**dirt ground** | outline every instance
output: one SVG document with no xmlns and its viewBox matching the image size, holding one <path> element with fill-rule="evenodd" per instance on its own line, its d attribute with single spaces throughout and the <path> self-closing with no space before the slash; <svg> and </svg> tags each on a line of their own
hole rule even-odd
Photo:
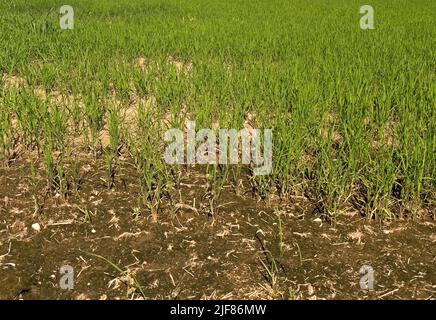
<svg viewBox="0 0 436 320">
<path fill-rule="evenodd" d="M 436 297 L 435 249 L 436 233 L 435 222 L 430 220 L 382 222 L 369 221 L 356 215 L 345 215 L 329 223 L 320 219 L 303 199 L 284 202 L 278 200 L 258 201 L 249 195 L 239 196 L 229 188 L 224 191 L 219 207 L 212 217 L 202 209 L 207 201 L 203 197 L 204 176 L 189 172 L 184 176 L 175 209 L 160 211 L 157 222 L 153 222 L 149 213 L 138 205 L 139 191 L 137 180 L 129 169 L 119 171 L 114 189 L 109 190 L 102 179 L 105 174 L 103 164 L 83 165 L 80 169 L 84 177 L 80 193 L 65 198 L 59 195 L 45 195 L 42 182 L 32 182 L 28 161 L 20 160 L 7 167 L 0 168 L 0 299 L 270 299 L 432 299 Z M 359 281 L 362 276 L 359 271 L 364 264 L 374 269 L 374 290 L 368 291 L 360 289 Z M 74 268 L 74 288 L 70 290 L 62 289 L 59 284 L 61 276 L 59 270 L 64 264 Z"/>
</svg>

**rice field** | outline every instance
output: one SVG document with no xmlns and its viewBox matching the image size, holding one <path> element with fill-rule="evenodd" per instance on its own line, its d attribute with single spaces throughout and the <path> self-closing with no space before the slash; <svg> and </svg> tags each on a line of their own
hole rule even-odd
<svg viewBox="0 0 436 320">
<path fill-rule="evenodd" d="M 0 254 L 22 246 L 21 261 L 29 260 L 42 245 L 47 258 L 47 274 L 57 272 L 62 262 L 110 267 L 129 283 L 126 293 L 120 283 L 112 294 L 105 291 L 108 275 L 92 273 L 83 277 L 100 280 L 99 290 L 78 294 L 39 288 L 30 277 L 31 297 L 105 298 L 307 298 L 315 294 L 289 275 L 280 273 L 288 267 L 303 276 L 312 240 L 328 254 L 330 239 L 329 228 L 343 228 L 343 240 L 359 247 L 363 236 L 373 247 L 367 255 L 359 249 L 344 266 L 331 267 L 337 273 L 354 259 L 362 264 L 378 254 L 377 236 L 400 247 L 410 239 L 410 252 L 420 255 L 427 271 L 421 294 L 401 288 L 399 298 L 434 298 L 434 248 L 436 144 L 436 67 L 435 34 L 436 2 L 429 0 L 361 1 L 243 0 L 128 0 L 68 1 L 74 12 L 74 29 L 61 29 L 59 0 L 15 0 L 0 2 L 0 230 Z M 262 271 L 266 283 L 252 288 L 242 278 L 236 288 L 214 286 L 207 292 L 189 284 L 191 273 L 201 282 L 209 278 L 181 270 L 180 283 L 165 273 L 157 286 L 144 263 L 128 268 L 130 256 L 110 247 L 95 246 L 96 236 L 126 241 L 132 250 L 149 242 L 162 243 L 174 231 L 175 245 L 162 245 L 185 269 L 183 251 L 176 243 L 193 240 L 200 247 L 208 233 L 216 233 L 221 240 L 232 236 L 233 227 L 246 218 L 256 227 L 240 234 L 261 257 L 251 263 Z M 186 133 L 188 121 L 195 121 L 197 130 L 208 128 L 217 133 L 221 128 L 272 130 L 272 169 L 269 174 L 256 176 L 253 163 L 218 164 L 214 163 L 170 164 L 165 159 L 167 129 L 178 129 Z M 29 261 L 19 267 L 3 267 L 9 285 L 0 285 L 0 298 L 20 298 L 22 287 L 14 282 L 18 274 L 35 274 Z M 368 296 L 341 283 L 338 289 L 317 289 L 318 298 L 364 298 Z M 374 29 L 361 30 L 359 7 L 369 3 L 374 9 Z M 216 246 L 242 252 L 231 265 L 238 265 L 247 259 L 238 240 L 236 247 L 212 242 Z M 44 245 L 55 234 L 54 227 L 68 244 Z M 391 235 L 408 223 L 405 237 Z M 308 224 L 293 230 L 303 214 Z M 178 232 L 199 236 L 194 239 L 175 236 Z M 406 282 L 394 279 L 391 286 L 404 287 Z M 389 293 L 383 285 L 373 298 Z M 264 239 L 255 239 L 258 229 L 265 230 Z M 143 259 L 159 253 L 147 248 Z M 7 255 L 0 256 L 0 266 L 7 263 Z M 327 229 L 317 232 L 318 221 Z M 322 272 L 322 263 L 312 270 Z M 316 240 L 307 238 L 318 233 Z M 219 269 L 218 264 L 206 270 Z"/>
</svg>

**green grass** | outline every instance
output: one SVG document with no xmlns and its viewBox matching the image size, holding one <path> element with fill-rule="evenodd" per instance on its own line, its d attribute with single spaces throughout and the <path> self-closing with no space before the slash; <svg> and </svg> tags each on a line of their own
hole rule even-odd
<svg viewBox="0 0 436 320">
<path fill-rule="evenodd" d="M 283 1 L 162 0 L 70 1 L 75 11 L 75 30 L 60 30 L 59 24 L 60 1 L 46 0 L 25 1 L 19 0 L 0 4 L 0 73 L 25 79 L 26 83 L 15 88 L 5 76 L 0 82 L 0 154 L 7 164 L 18 144 L 41 154 L 48 180 L 62 180 L 63 162 L 74 158 L 75 138 L 81 137 L 86 147 L 98 157 L 106 157 L 109 188 L 119 166 L 120 147 L 129 152 L 139 173 L 145 201 L 153 212 L 157 210 L 164 190 L 172 185 L 175 168 L 164 164 L 163 157 L 163 120 L 169 118 L 169 125 L 182 127 L 186 116 L 197 122 L 197 128 L 210 128 L 217 122 L 223 128 L 242 128 L 248 115 L 253 115 L 255 128 L 274 128 L 273 175 L 265 177 L 250 178 L 252 188 L 261 198 L 275 192 L 285 199 L 295 195 L 305 194 L 324 215 L 335 216 L 346 210 L 358 210 L 368 217 L 390 218 L 399 216 L 404 212 L 414 215 L 423 207 L 435 208 L 435 127 L 436 59 L 434 47 L 436 3 L 430 0 L 371 1 L 375 11 L 375 30 L 360 30 L 359 1 Z M 211 186 L 222 186 L 225 181 L 234 184 L 248 171 L 234 165 L 226 172 L 213 172 Z M 133 107 L 137 109 L 136 121 L 127 121 L 122 115 Z M 102 143 L 102 131 L 109 132 L 109 145 Z M 47 93 L 46 99 L 34 91 L 42 87 Z"/>
</svg>

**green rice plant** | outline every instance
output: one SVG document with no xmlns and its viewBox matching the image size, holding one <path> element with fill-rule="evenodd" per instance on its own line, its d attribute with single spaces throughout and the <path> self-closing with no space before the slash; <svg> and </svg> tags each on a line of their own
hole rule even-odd
<svg viewBox="0 0 436 320">
<path fill-rule="evenodd" d="M 204 198 L 208 199 L 209 204 L 208 208 L 209 212 L 208 213 L 211 217 L 215 216 L 217 210 L 220 206 L 218 202 L 223 191 L 226 183 L 228 183 L 229 175 L 230 171 L 228 166 L 215 164 L 208 164 L 206 167 L 206 177 L 207 181 L 206 188 L 206 192 Z"/>
<path fill-rule="evenodd" d="M 52 143 L 52 147 L 57 150 L 61 153 L 63 153 L 69 145 L 67 137 L 68 129 L 68 115 L 64 112 L 62 110 L 60 106 L 55 105 L 50 107 L 47 111 L 46 117 L 43 121 L 43 131 L 44 137 Z"/>
<path fill-rule="evenodd" d="M 282 259 L 284 254 L 284 246 L 285 248 L 284 237 L 283 228 L 281 216 L 281 211 L 276 209 L 275 211 L 276 217 L 277 215 L 278 225 L 279 244 L 280 259 Z"/>
<path fill-rule="evenodd" d="M 78 196 L 80 190 L 82 185 L 83 179 L 83 174 L 80 170 L 80 166 L 76 157 L 72 162 L 71 165 L 70 173 L 71 179 L 71 191 L 75 194 L 73 195 Z"/>
<path fill-rule="evenodd" d="M 0 100 L 0 156 L 5 159 L 9 159 L 12 154 L 13 150 L 12 150 L 14 142 L 13 141 L 13 129 L 11 121 L 11 116 L 10 112 L 4 104 L 3 100 Z"/>
<path fill-rule="evenodd" d="M 206 166 L 206 177 L 208 181 L 206 189 L 215 199 L 219 198 L 223 190 L 224 186 L 227 181 L 228 176 L 229 172 L 228 166 L 221 165 L 217 164 L 210 164 Z"/>
<path fill-rule="evenodd" d="M 61 156 L 56 156 L 51 142 L 47 142 L 44 147 L 43 154 L 43 161 L 44 175 L 46 183 L 47 189 L 47 193 L 55 192 L 60 194 L 65 197 L 67 196 L 70 190 L 70 183 L 68 179 L 67 175 L 65 171 L 63 161 Z"/>
<path fill-rule="evenodd" d="M 340 207 L 343 203 L 346 195 L 345 170 L 345 166 L 341 159 L 336 157 L 330 153 L 327 153 L 329 149 L 325 147 L 320 149 L 320 154 L 318 155 L 319 161 L 317 167 L 316 180 L 314 183 L 314 195 L 317 200 L 317 205 L 320 213 L 325 214 L 331 217 L 336 216 Z"/>
<path fill-rule="evenodd" d="M 39 152 L 41 149 L 41 139 L 43 135 L 43 128 L 42 124 L 48 119 L 49 108 L 47 103 L 37 97 L 27 89 L 22 90 L 24 91 L 15 92 L 9 101 L 13 107 L 13 111 L 16 117 L 19 128 L 22 133 L 22 141 L 24 146 L 32 150 L 36 148 Z"/>
<path fill-rule="evenodd" d="M 86 208 L 77 207 L 80 213 L 82 213 L 84 216 L 84 220 L 85 224 L 87 222 L 92 223 L 92 216 L 98 213 L 97 212 L 97 211 L 94 213 L 85 207 Z"/>
<path fill-rule="evenodd" d="M 53 148 L 51 144 L 52 143 L 48 143 L 44 146 L 43 157 L 43 163 L 45 179 L 47 184 L 47 190 L 52 190 L 54 185 L 55 171 L 55 161 L 53 152 Z"/>
<path fill-rule="evenodd" d="M 169 186 L 168 182 L 170 174 L 169 169 L 164 162 L 163 155 L 160 151 L 162 147 L 159 138 L 161 135 L 161 123 L 151 116 L 156 115 L 153 110 L 148 110 L 145 105 L 141 105 L 139 110 L 138 121 L 138 129 L 135 136 L 131 136 L 129 146 L 134 158 L 135 164 L 140 177 L 140 184 L 145 204 L 151 212 L 153 220 L 156 221 L 162 203 L 162 198 L 165 193 L 168 197 L 166 190 Z"/>
<path fill-rule="evenodd" d="M 271 258 L 270 263 L 263 261 L 265 260 L 260 259 L 260 261 L 266 274 L 266 278 L 273 292 L 273 295 L 277 295 L 277 294 L 279 290 L 279 269 L 277 265 L 277 263 L 274 258 Z"/>
<path fill-rule="evenodd" d="M 299 257 L 300 266 L 304 265 L 303 264 L 303 262 L 301 250 L 299 244 L 296 242 L 294 243 L 297 248 L 297 250 Z"/>
<path fill-rule="evenodd" d="M 57 192 L 65 198 L 66 198 L 70 190 L 70 183 L 68 179 L 67 175 L 65 171 L 64 165 L 62 161 L 59 161 L 56 166 L 56 188 Z"/>
<path fill-rule="evenodd" d="M 370 173 L 366 175 L 368 178 L 362 181 L 362 186 L 365 193 L 365 215 L 369 218 L 392 218 L 396 216 L 392 211 L 392 198 L 390 197 L 392 193 L 392 189 L 396 181 L 397 171 L 395 166 L 392 162 L 392 157 L 393 155 L 392 150 L 386 150 L 383 158 L 380 157 L 371 161 L 368 167 Z"/>
<path fill-rule="evenodd" d="M 116 159 L 111 153 L 107 153 L 105 154 L 106 172 L 106 182 L 108 190 L 113 188 L 115 184 L 116 168 Z"/>
<path fill-rule="evenodd" d="M 108 113 L 109 147 L 109 152 L 114 156 L 118 156 L 120 153 L 122 145 L 121 136 L 121 120 L 118 108 L 117 106 L 113 106 L 108 109 Z"/>
<path fill-rule="evenodd" d="M 243 193 L 243 182 L 241 178 L 243 177 L 243 166 L 239 164 L 235 165 L 234 165 L 229 168 L 229 179 L 235 191 L 238 195 L 242 195 Z"/>
<path fill-rule="evenodd" d="M 101 98 L 100 94 L 98 90 L 93 88 L 90 93 L 86 96 L 84 103 L 84 113 L 87 124 L 87 133 L 85 137 L 89 147 L 93 150 L 95 155 L 97 155 L 97 153 L 101 148 L 101 143 L 99 139 L 101 132 L 104 127 L 104 118 L 106 111 L 104 107 L 101 102 Z"/>
<path fill-rule="evenodd" d="M 123 270 L 117 265 L 106 258 L 100 255 L 88 252 L 86 252 L 87 254 L 98 258 L 106 262 L 107 263 L 117 271 L 120 275 L 123 275 L 127 272 Z M 133 282 L 133 284 L 135 288 L 141 295 L 144 299 L 147 299 L 142 287 L 136 278 L 137 277 L 132 276 Z"/>
<path fill-rule="evenodd" d="M 305 1 L 277 1 L 225 2 L 217 0 L 120 1 L 75 1 L 74 6 L 78 19 L 74 31 L 59 29 L 58 3 L 53 0 L 17 1 L 0 4 L 0 16 L 2 48 L 0 56 L 0 153 L 2 157 L 17 158 L 16 152 L 37 151 L 43 158 L 44 175 L 57 177 L 57 164 L 68 165 L 72 143 L 81 146 L 81 134 L 96 158 L 105 156 L 109 186 L 121 164 L 117 155 L 124 142 L 132 154 L 140 175 L 144 197 L 152 208 L 174 186 L 180 186 L 181 169 L 163 164 L 163 127 L 183 128 L 186 119 L 195 120 L 198 128 L 243 128 L 250 115 L 254 118 L 253 129 L 274 128 L 273 171 L 270 177 L 252 177 L 250 168 L 240 165 L 223 168 L 208 167 L 211 191 L 217 196 L 221 184 L 231 183 L 241 195 L 250 190 L 260 199 L 276 192 L 285 202 L 297 195 L 309 198 L 325 216 L 336 216 L 344 211 L 357 209 L 365 216 L 385 218 L 406 214 L 412 217 L 435 206 L 435 111 L 435 54 L 430 44 L 434 37 L 434 5 L 431 0 L 386 2 L 375 0 L 372 4 L 376 10 L 376 29 L 363 31 L 359 27 L 359 2 L 313 0 L 309 7 Z M 108 103 L 113 98 L 128 110 L 134 109 L 139 100 L 154 101 L 139 110 L 139 128 L 131 128 L 122 121 L 121 110 Z M 106 131 L 109 131 L 109 147 L 104 151 L 102 146 Z M 64 101 L 54 101 L 60 91 Z"/>
<path fill-rule="evenodd" d="M 111 106 L 108 110 L 108 121 L 109 141 L 109 145 L 105 153 L 105 159 L 107 170 L 107 178 L 106 176 L 108 190 L 114 187 L 117 167 L 117 160 L 120 154 L 122 146 L 121 135 L 121 129 L 122 129 L 119 111 L 117 106 Z"/>
<path fill-rule="evenodd" d="M 75 97 L 73 97 L 72 103 L 73 104 L 69 106 L 69 112 L 73 126 L 73 130 L 72 130 L 75 135 L 80 135 L 84 126 L 83 114 L 83 110 L 79 98 Z"/>
</svg>

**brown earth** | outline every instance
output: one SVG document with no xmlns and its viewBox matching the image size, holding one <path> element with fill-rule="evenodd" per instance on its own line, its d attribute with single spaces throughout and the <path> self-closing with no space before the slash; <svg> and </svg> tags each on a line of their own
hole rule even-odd
<svg viewBox="0 0 436 320">
<path fill-rule="evenodd" d="M 229 187 L 225 188 L 219 206 L 213 216 L 207 213 L 207 199 L 203 198 L 205 180 L 203 175 L 192 170 L 184 175 L 180 190 L 176 192 L 177 203 L 167 203 L 154 223 L 148 210 L 139 203 L 140 189 L 133 169 L 120 169 L 114 188 L 110 191 L 104 181 L 105 174 L 104 163 L 83 164 L 80 168 L 83 178 L 80 191 L 67 197 L 46 193 L 42 177 L 32 178 L 28 162 L 19 160 L 9 166 L 0 168 L 0 299 L 286 299 L 404 299 L 434 299 L 436 295 L 435 250 L 435 222 L 430 220 L 382 222 L 370 221 L 356 216 L 340 216 L 331 224 L 318 218 L 304 199 L 297 198 L 284 203 L 278 200 L 258 201 L 249 195 L 239 196 Z M 364 265 L 373 266 L 375 279 L 373 291 L 360 290 L 360 268 Z M 74 290 L 61 289 L 59 268 L 67 264 L 74 268 Z M 39 223 L 41 230 L 37 231 L 31 226 Z M 117 271 L 108 260 L 123 271 Z"/>
</svg>

